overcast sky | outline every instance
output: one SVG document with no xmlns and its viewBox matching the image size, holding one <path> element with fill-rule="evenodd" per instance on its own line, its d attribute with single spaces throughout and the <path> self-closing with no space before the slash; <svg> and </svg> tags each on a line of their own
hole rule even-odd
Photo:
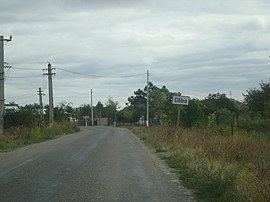
<svg viewBox="0 0 270 202">
<path fill-rule="evenodd" d="M 5 60 L 12 68 L 6 69 L 5 92 L 6 103 L 13 101 L 21 105 L 38 103 L 37 91 L 40 86 L 45 91 L 44 104 L 48 104 L 48 86 L 47 77 L 43 77 L 43 69 L 47 67 L 49 61 L 55 69 L 56 75 L 53 79 L 54 91 L 54 104 L 56 105 L 62 101 L 71 102 L 76 106 L 90 102 L 90 91 L 92 87 L 94 104 L 99 100 L 104 103 L 110 95 L 123 106 L 129 96 L 133 95 L 134 91 L 146 85 L 146 70 L 150 70 L 150 81 L 159 87 L 165 85 L 170 91 L 177 92 L 196 98 L 203 99 L 210 93 L 220 92 L 239 100 L 243 100 L 242 94 L 251 88 L 258 88 L 261 81 L 268 82 L 270 75 L 270 0 L 264 0 L 135 0 L 28 0 L 0 0 L 0 34 L 7 38 L 12 35 L 13 41 L 5 44 Z"/>
</svg>

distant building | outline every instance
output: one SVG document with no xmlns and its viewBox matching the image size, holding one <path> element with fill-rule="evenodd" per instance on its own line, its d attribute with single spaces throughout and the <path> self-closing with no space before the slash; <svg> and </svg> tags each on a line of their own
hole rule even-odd
<svg viewBox="0 0 270 202">
<path fill-rule="evenodd" d="M 14 103 L 8 103 L 10 104 L 5 104 L 5 110 L 10 109 L 17 111 L 19 109 L 19 105 Z"/>
<path fill-rule="evenodd" d="M 108 118 L 97 118 L 97 125 L 100 126 L 108 126 Z"/>
<path fill-rule="evenodd" d="M 69 121 L 72 123 L 78 124 L 78 119 L 74 117 L 69 117 Z"/>
<path fill-rule="evenodd" d="M 144 116 L 140 117 L 141 118 L 137 121 L 137 125 L 145 125 L 146 123 Z"/>
</svg>

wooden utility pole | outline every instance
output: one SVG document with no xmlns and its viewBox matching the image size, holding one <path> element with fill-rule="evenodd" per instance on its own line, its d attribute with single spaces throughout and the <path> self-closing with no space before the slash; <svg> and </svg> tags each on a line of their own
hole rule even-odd
<svg viewBox="0 0 270 202">
<path fill-rule="evenodd" d="M 11 35 L 9 39 L 4 39 L 4 37 L 2 36 L 0 36 L 0 134 L 4 133 L 4 108 L 5 104 L 4 93 L 4 77 L 5 79 L 4 72 L 4 41 L 8 42 L 12 40 L 12 39 Z"/>
<path fill-rule="evenodd" d="M 146 126 L 149 127 L 149 70 L 147 70 L 147 115 Z"/>
<path fill-rule="evenodd" d="M 93 113 L 93 99 L 92 98 L 93 92 L 91 88 L 91 125 L 94 126 L 94 122 Z"/>
<path fill-rule="evenodd" d="M 41 121 L 42 125 L 44 121 L 43 104 L 42 97 L 43 96 L 45 95 L 41 89 L 40 87 L 38 91 L 39 99 L 40 111 Z"/>
<path fill-rule="evenodd" d="M 49 97 L 49 126 L 51 127 L 53 126 L 54 118 L 54 114 L 53 97 L 53 91 L 52 76 L 56 74 L 51 71 L 55 70 L 55 69 L 54 67 L 53 69 L 50 63 L 48 63 L 48 68 L 43 70 L 47 71 L 48 72 L 43 74 L 48 76 L 48 81 Z"/>
</svg>

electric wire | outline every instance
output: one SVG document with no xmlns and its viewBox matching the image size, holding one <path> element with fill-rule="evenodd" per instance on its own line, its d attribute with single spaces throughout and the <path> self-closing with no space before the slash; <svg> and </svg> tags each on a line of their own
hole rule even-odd
<svg viewBox="0 0 270 202">
<path fill-rule="evenodd" d="M 157 80 L 162 83 L 164 84 L 162 85 L 168 85 L 166 86 L 170 85 L 168 86 L 173 87 L 174 90 L 179 91 L 179 88 L 175 88 L 177 87 L 171 85 L 167 82 L 166 82 L 163 80 L 162 80 L 155 75 L 156 74 L 151 73 L 151 77 L 155 78 Z"/>
<path fill-rule="evenodd" d="M 7 79 L 11 78 L 12 79 L 25 78 L 39 78 L 42 76 L 40 75 L 33 75 L 31 76 L 6 76 Z"/>
<path fill-rule="evenodd" d="M 128 78 L 142 76 L 147 74 L 145 73 L 134 74 L 126 75 L 103 75 L 91 74 L 87 74 L 75 71 L 68 70 L 61 68 L 57 68 L 57 70 L 59 70 L 73 74 L 89 77 L 96 78 Z M 43 75 L 42 74 L 38 75 L 24 76 L 10 76 L 10 71 L 7 71 L 7 78 L 13 79 L 28 78 L 39 78 Z M 32 93 L 30 94 L 24 94 L 11 97 L 8 97 L 7 100 L 22 100 L 26 98 L 33 97 L 34 94 Z M 12 69 L 18 70 L 35 71 L 42 71 L 41 69 L 23 68 L 16 67 L 12 67 Z M 47 88 L 47 80 L 44 75 L 42 85 L 43 89 L 46 90 Z M 69 98 L 76 97 L 79 95 L 75 96 L 74 95 L 72 96 L 57 97 L 58 99 L 65 98 Z M 98 93 L 95 94 L 99 96 L 100 97 L 108 98 L 108 95 L 102 95 Z"/>
<path fill-rule="evenodd" d="M 16 98 L 25 97 L 33 96 L 33 93 L 25 93 L 27 94 L 15 95 L 17 96 L 8 97 L 8 99 L 12 99 Z"/>
<path fill-rule="evenodd" d="M 104 78 L 127 78 L 141 76 L 146 74 L 144 73 L 129 75 L 106 75 L 108 76 L 104 75 L 88 74 L 87 74 L 79 72 L 68 70 L 66 70 L 62 68 L 57 67 L 58 70 L 59 68 L 59 70 L 74 74 L 81 75 L 89 77 Z"/>
<path fill-rule="evenodd" d="M 28 70 L 33 71 L 43 71 L 40 69 L 27 68 L 23 68 L 13 67 L 12 65 L 12 69 L 21 70 L 25 70 L 30 71 Z"/>
<path fill-rule="evenodd" d="M 33 92 L 31 95 L 27 95 L 19 97 L 10 97 L 5 99 L 8 100 L 16 100 L 14 99 L 18 100 L 22 100 L 26 98 L 33 97 Z"/>
<path fill-rule="evenodd" d="M 163 80 L 157 77 L 155 73 L 154 75 L 152 72 L 151 77 L 154 78 L 160 82 L 162 82 L 165 86 L 170 88 L 176 92 L 186 93 L 189 92 L 187 93 L 191 93 L 195 95 L 198 93 L 195 91 L 191 91 L 193 90 L 187 89 L 183 90 L 183 89 L 180 91 L 179 87 L 177 87 L 168 83 L 169 82 L 166 82 Z M 197 97 L 199 96 L 194 96 Z"/>
</svg>

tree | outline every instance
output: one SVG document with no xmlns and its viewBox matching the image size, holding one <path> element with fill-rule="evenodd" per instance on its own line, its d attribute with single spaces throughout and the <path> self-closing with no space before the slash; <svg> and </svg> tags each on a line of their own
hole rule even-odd
<svg viewBox="0 0 270 202">
<path fill-rule="evenodd" d="M 244 98 L 244 100 L 250 110 L 251 110 L 252 114 L 253 117 L 258 116 L 262 117 L 263 118 L 269 118 L 270 116 L 270 88 L 269 84 L 267 84 L 262 82 L 259 84 L 261 89 L 251 89 L 247 90 L 247 94 L 243 94 Z"/>
<path fill-rule="evenodd" d="M 156 86 L 151 82 L 149 82 L 149 106 L 150 104 L 149 111 L 150 123 L 154 121 L 157 123 L 164 124 L 172 123 L 176 121 L 175 114 L 177 110 L 177 106 L 172 105 L 172 99 L 173 95 L 180 95 L 180 93 L 173 93 L 169 91 L 166 87 L 167 86 L 163 86 L 160 88 Z M 138 90 L 134 92 L 134 95 L 128 98 L 129 103 L 128 107 L 133 109 L 133 116 L 132 116 L 135 121 L 136 122 L 143 117 L 145 118 L 146 117 L 146 113 L 147 91 L 147 86 L 145 86 L 143 90 L 139 89 Z"/>
<path fill-rule="evenodd" d="M 167 114 L 168 106 L 172 106 L 172 104 L 171 100 L 172 96 L 168 89 L 167 90 L 166 86 L 162 86 L 162 88 L 154 88 L 152 92 L 150 93 L 150 97 L 151 111 L 152 117 L 158 120 L 162 120 L 167 118 L 168 117 Z"/>
<path fill-rule="evenodd" d="M 36 104 L 32 104 L 26 105 L 23 107 L 22 106 L 17 109 L 7 109 L 5 113 L 5 128 L 8 128 L 12 126 L 23 126 L 31 128 L 37 126 L 39 126 L 41 121 L 39 111 L 39 105 L 35 103 Z"/>
<path fill-rule="evenodd" d="M 67 103 L 64 101 L 60 102 L 54 109 L 54 115 L 55 121 L 66 121 L 70 118 L 68 117 L 72 117 L 74 116 L 73 111 L 74 113 L 74 110 L 72 106 L 74 104 L 70 103 Z"/>
<path fill-rule="evenodd" d="M 225 124 L 233 122 L 235 116 L 238 116 L 239 111 L 233 101 L 228 98 L 227 98 L 225 94 L 220 94 L 220 92 L 212 94 L 210 93 L 207 98 L 206 98 L 201 102 L 206 106 L 204 109 L 205 116 L 215 113 L 216 117 L 216 120 L 217 124 L 221 124 L 221 123 Z"/>
<path fill-rule="evenodd" d="M 107 102 L 105 104 L 104 112 L 104 116 L 108 118 L 109 125 L 113 124 L 112 123 L 116 124 L 117 120 L 117 114 L 118 104 L 120 104 L 116 101 L 114 101 L 112 97 L 109 97 Z"/>
<path fill-rule="evenodd" d="M 96 117 L 100 117 L 103 113 L 104 109 L 104 106 L 99 100 L 95 107 L 94 110 L 95 108 L 94 112 L 94 116 Z"/>
<path fill-rule="evenodd" d="M 145 104 L 147 99 L 146 96 L 147 98 L 146 90 L 142 91 L 144 90 L 139 89 L 138 90 L 134 92 L 134 96 L 129 97 L 128 100 L 132 106 L 133 105 Z"/>
<path fill-rule="evenodd" d="M 82 125 L 86 124 L 84 122 L 84 121 L 83 117 L 85 116 L 89 116 L 90 118 L 91 110 L 91 106 L 88 104 L 82 104 L 77 108 L 75 109 L 73 113 L 75 118 L 77 118 L 79 120 L 79 124 Z"/>
<path fill-rule="evenodd" d="M 146 117 L 146 106 L 147 98 L 146 87 L 144 90 L 138 89 L 138 90 L 134 92 L 134 97 L 132 94 L 132 96 L 128 98 L 129 103 L 127 104 L 129 108 L 133 110 L 133 118 L 135 121 L 136 122 L 142 117 Z"/>
<path fill-rule="evenodd" d="M 189 105 L 184 107 L 183 112 L 182 119 L 185 127 L 191 127 L 195 126 L 197 127 L 205 125 L 207 122 L 207 116 L 204 115 L 204 111 L 206 107 L 200 100 L 195 99 L 191 100 L 190 99 Z"/>
<path fill-rule="evenodd" d="M 121 123 L 130 123 L 128 124 L 135 123 L 137 120 L 135 114 L 135 109 L 134 111 L 135 107 L 133 106 L 126 106 L 125 108 L 121 110 L 118 114 L 119 114 L 118 117 L 118 121 Z"/>
</svg>

